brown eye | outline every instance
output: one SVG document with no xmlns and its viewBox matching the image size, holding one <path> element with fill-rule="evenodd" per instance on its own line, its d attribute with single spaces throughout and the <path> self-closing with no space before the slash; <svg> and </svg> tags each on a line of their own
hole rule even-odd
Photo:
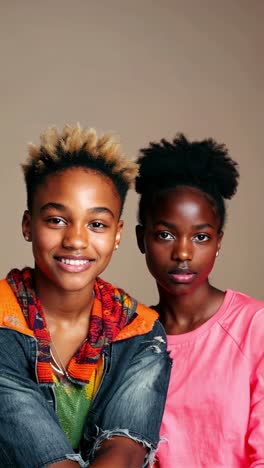
<svg viewBox="0 0 264 468">
<path fill-rule="evenodd" d="M 48 223 L 56 226 L 62 226 L 66 224 L 66 223 L 62 218 L 56 217 L 52 217 L 47 220 Z"/>
<path fill-rule="evenodd" d="M 194 240 L 195 240 L 201 243 L 208 241 L 211 238 L 206 234 L 196 234 L 198 235 L 194 236 Z"/>
<path fill-rule="evenodd" d="M 99 221 L 95 221 L 91 223 L 90 222 L 89 227 L 90 227 L 95 230 L 102 230 L 107 227 L 105 224 Z"/>
<path fill-rule="evenodd" d="M 157 237 L 162 240 L 165 240 L 166 241 L 175 239 L 175 235 L 174 237 L 170 232 L 166 231 L 162 231 L 158 233 Z"/>
</svg>

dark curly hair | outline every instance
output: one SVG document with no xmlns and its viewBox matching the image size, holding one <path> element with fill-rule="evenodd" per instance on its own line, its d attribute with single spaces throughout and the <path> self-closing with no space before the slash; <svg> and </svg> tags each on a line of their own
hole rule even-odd
<svg viewBox="0 0 264 468">
<path fill-rule="evenodd" d="M 139 175 L 136 179 L 136 191 L 141 195 L 139 205 L 138 217 L 139 223 L 144 226 L 146 218 L 146 214 L 153 202 L 155 196 L 160 192 L 181 185 L 195 187 L 207 194 L 216 208 L 220 218 L 220 231 L 225 223 L 226 213 L 224 199 L 231 199 L 236 192 L 237 188 L 239 175 L 236 162 L 231 159 L 225 144 L 220 144 L 211 138 L 200 141 L 189 141 L 184 134 L 179 133 L 171 143 L 163 138 L 159 143 L 150 143 L 149 147 L 140 150 L 140 155 L 137 161 L 139 165 Z"/>
</svg>

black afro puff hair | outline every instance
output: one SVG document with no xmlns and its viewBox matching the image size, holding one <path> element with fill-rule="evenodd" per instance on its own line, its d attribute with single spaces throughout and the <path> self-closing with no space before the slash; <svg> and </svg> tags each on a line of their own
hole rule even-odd
<svg viewBox="0 0 264 468">
<path fill-rule="evenodd" d="M 163 139 L 158 143 L 150 143 L 149 147 L 140 150 L 140 154 L 137 161 L 139 165 L 139 174 L 136 180 L 136 190 L 141 196 L 139 207 L 139 221 L 144 225 L 145 213 L 151 203 L 154 194 L 161 190 L 165 190 L 180 185 L 185 185 L 195 187 L 210 195 L 215 202 L 221 219 L 221 227 L 224 225 L 226 211 L 224 203 L 224 199 L 231 199 L 236 192 L 238 184 L 239 174 L 236 162 L 230 158 L 226 145 L 218 143 L 212 138 L 191 142 L 181 133 L 176 136 L 172 142 Z"/>
<path fill-rule="evenodd" d="M 211 138 L 200 141 L 195 141 L 191 142 L 182 134 L 178 134 L 172 143 L 164 139 L 157 143 L 150 143 L 149 147 L 140 150 L 140 155 L 137 162 L 139 163 L 139 175 L 136 179 L 136 190 L 139 194 L 176 185 L 191 185 L 197 187 L 213 196 L 216 191 L 225 199 L 231 199 L 236 192 L 238 183 L 239 174 L 237 168 L 237 163 L 229 157 L 227 147 L 223 144 L 219 144 Z"/>
</svg>

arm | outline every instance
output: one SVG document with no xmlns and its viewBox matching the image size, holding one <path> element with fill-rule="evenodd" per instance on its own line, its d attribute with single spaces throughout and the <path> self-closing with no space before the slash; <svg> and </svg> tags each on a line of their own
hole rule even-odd
<svg viewBox="0 0 264 468">
<path fill-rule="evenodd" d="M 146 453 L 146 449 L 140 444 L 132 440 L 125 437 L 115 437 L 112 439 L 104 441 L 97 453 L 95 462 L 88 466 L 92 468 L 138 468 L 142 467 Z M 48 466 L 47 468 L 75 468 L 79 466 L 79 464 L 71 461 L 62 461 Z"/>
<path fill-rule="evenodd" d="M 125 467 L 129 466 L 133 467 L 142 466 L 141 460 L 143 456 L 143 465 L 147 466 L 150 458 L 156 448 L 159 441 L 159 431 L 164 409 L 171 367 L 171 361 L 166 350 L 166 338 L 163 329 L 160 324 L 156 324 L 151 332 L 115 343 L 109 348 L 105 356 L 106 372 L 100 388 L 88 417 L 84 435 L 84 445 L 83 450 L 84 458 L 89 458 L 95 468 L 99 467 L 99 455 L 101 461 L 106 449 L 115 451 L 115 456 L 119 457 L 122 452 L 128 461 L 115 466 Z M 112 466 L 106 463 L 105 467 Z"/>
<path fill-rule="evenodd" d="M 34 361 L 32 355 L 35 343 L 32 339 L 12 330 L 1 328 L 0 333 L 0 451 L 0 467 L 15 466 L 22 468 L 30 468 L 34 466 L 41 468 L 59 460 L 67 459 L 68 454 L 75 455 L 60 427 L 54 411 L 52 398 L 46 399 L 39 386 L 34 380 Z"/>
<path fill-rule="evenodd" d="M 143 465 L 146 453 L 146 449 L 140 444 L 126 437 L 120 437 L 116 436 L 109 440 L 105 440 L 102 444 L 101 448 L 97 451 L 96 460 L 90 466 L 93 468 L 139 468 Z"/>
<path fill-rule="evenodd" d="M 250 339 L 247 344 L 248 344 L 250 364 L 251 372 L 251 386 L 250 413 L 247 436 L 248 452 L 250 463 L 250 468 L 264 467 L 264 309 L 256 316 L 250 331 Z"/>
<path fill-rule="evenodd" d="M 69 460 L 62 460 L 64 461 L 53 463 L 55 464 L 49 465 L 48 464 L 47 468 L 76 468 L 80 466 L 79 463 L 74 462 Z"/>
</svg>

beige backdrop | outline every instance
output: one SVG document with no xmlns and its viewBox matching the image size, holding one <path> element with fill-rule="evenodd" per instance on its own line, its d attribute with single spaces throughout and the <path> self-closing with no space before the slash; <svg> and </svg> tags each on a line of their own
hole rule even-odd
<svg viewBox="0 0 264 468">
<path fill-rule="evenodd" d="M 139 147 L 162 137 L 172 138 L 177 131 L 183 131 L 191 138 L 213 137 L 227 144 L 233 157 L 240 163 L 241 181 L 238 194 L 231 203 L 223 248 L 213 275 L 213 282 L 220 287 L 237 288 L 264 300 L 263 249 L 264 230 L 263 187 L 263 90 L 264 76 L 263 53 L 263 26 L 264 0 L 114 0 L 0 0 L 0 42 L 1 64 L 0 78 L 1 108 L 1 149 L 0 199 L 1 207 L 1 255 L 0 272 L 2 277 L 13 266 L 23 266 L 32 262 L 30 248 L 21 237 L 20 220 L 25 204 L 24 188 L 19 164 L 26 156 L 26 145 L 29 140 L 37 141 L 39 133 L 51 124 L 61 125 L 78 121 L 85 126 L 93 126 L 102 131 L 112 130 L 120 134 L 125 152 L 134 157 Z M 147 304 L 156 301 L 155 286 L 144 265 L 144 258 L 138 253 L 134 233 L 137 199 L 132 193 L 128 200 L 124 218 L 126 227 L 122 245 L 104 276 L 127 289 Z"/>
</svg>

